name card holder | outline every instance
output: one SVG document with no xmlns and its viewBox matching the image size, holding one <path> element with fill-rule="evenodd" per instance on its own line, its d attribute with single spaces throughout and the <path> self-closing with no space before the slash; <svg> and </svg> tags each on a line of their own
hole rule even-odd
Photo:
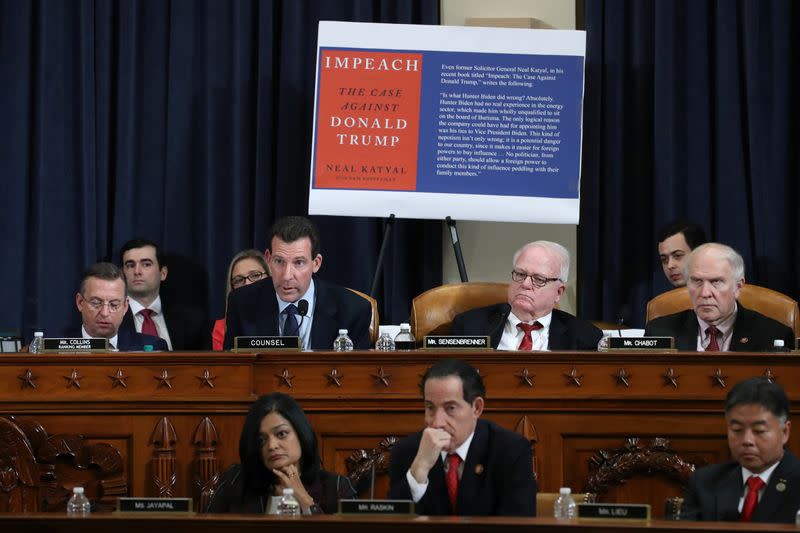
<svg viewBox="0 0 800 533">
<path fill-rule="evenodd" d="M 482 350 L 491 349 L 490 336 L 438 336 L 426 335 L 423 341 L 423 349 L 456 349 L 463 350 L 467 349 Z"/>
<path fill-rule="evenodd" d="M 583 503 L 577 504 L 577 518 L 582 519 L 621 520 L 650 520 L 651 508 L 649 504 L 623 504 Z"/>
<path fill-rule="evenodd" d="M 89 339 L 79 338 L 44 338 L 42 353 L 105 353 L 109 352 L 108 339 L 102 338 L 93 338 Z"/>
<path fill-rule="evenodd" d="M 339 500 L 338 513 L 341 514 L 373 515 L 377 514 L 384 515 L 414 515 L 414 502 L 411 500 Z"/>
<path fill-rule="evenodd" d="M 269 350 L 283 350 L 300 351 L 302 348 L 301 337 L 297 336 L 240 336 L 234 338 L 234 352 L 249 352 Z"/>
<path fill-rule="evenodd" d="M 616 337 L 612 336 L 608 338 L 610 350 L 632 350 L 641 351 L 656 350 L 660 351 L 669 350 L 675 350 L 674 345 L 674 340 L 672 337 L 660 336 L 626 337 Z"/>
<path fill-rule="evenodd" d="M 158 498 L 136 497 L 121 497 L 117 499 L 117 513 L 159 513 L 194 514 L 192 503 L 192 498 Z"/>
<path fill-rule="evenodd" d="M 22 339 L 15 334 L 0 334 L 0 353 L 17 353 L 21 351 L 22 345 Z"/>
</svg>

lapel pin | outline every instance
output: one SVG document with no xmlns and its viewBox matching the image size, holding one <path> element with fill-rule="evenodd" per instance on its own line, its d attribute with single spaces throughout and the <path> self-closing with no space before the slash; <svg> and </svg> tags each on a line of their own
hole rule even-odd
<svg viewBox="0 0 800 533">
<path fill-rule="evenodd" d="M 776 490 L 779 492 L 783 492 L 787 489 L 786 483 L 784 479 L 780 479 L 778 483 L 776 485 Z"/>
<path fill-rule="evenodd" d="M 740 339 L 740 343 L 745 344 L 749 342 L 749 338 L 747 337 L 743 337 Z"/>
<path fill-rule="evenodd" d="M 476 475 L 480 475 L 482 474 L 484 470 L 484 466 L 481 464 L 477 464 L 474 469 L 474 471 Z"/>
</svg>

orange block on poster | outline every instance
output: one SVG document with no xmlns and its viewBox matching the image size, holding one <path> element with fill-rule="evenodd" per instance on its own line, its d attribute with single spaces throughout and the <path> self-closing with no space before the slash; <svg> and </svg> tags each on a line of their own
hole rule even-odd
<svg viewBox="0 0 800 533">
<path fill-rule="evenodd" d="M 315 188 L 412 191 L 416 189 L 422 60 L 422 54 L 358 50 L 322 49 L 320 52 L 314 183 Z"/>
</svg>

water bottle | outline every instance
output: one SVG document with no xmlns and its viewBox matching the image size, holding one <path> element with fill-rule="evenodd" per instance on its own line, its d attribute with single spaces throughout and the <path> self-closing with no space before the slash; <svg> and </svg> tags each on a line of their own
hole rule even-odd
<svg viewBox="0 0 800 533">
<path fill-rule="evenodd" d="M 396 349 L 406 351 L 416 349 L 416 340 L 410 329 L 410 324 L 406 323 L 400 323 L 400 332 L 395 337 L 394 341 Z"/>
<path fill-rule="evenodd" d="M 42 353 L 43 347 L 43 332 L 38 331 L 34 333 L 34 337 L 29 346 L 28 351 L 31 354 L 38 354 Z"/>
<path fill-rule="evenodd" d="M 560 518 L 573 519 L 576 517 L 577 509 L 576 503 L 571 495 L 571 489 L 568 487 L 562 487 L 560 490 L 560 494 L 554 504 L 554 518 Z"/>
<path fill-rule="evenodd" d="M 799 509 L 796 514 L 796 518 L 795 523 L 796 526 L 800 526 L 800 509 Z"/>
<path fill-rule="evenodd" d="M 73 494 L 67 503 L 67 514 L 71 516 L 88 516 L 91 511 L 91 504 L 87 497 L 85 496 L 83 487 L 78 486 L 73 488 Z"/>
<path fill-rule="evenodd" d="M 391 336 L 388 332 L 383 332 L 377 340 L 375 346 L 376 351 L 384 351 L 382 352 L 391 351 L 395 351 L 396 347 L 395 343 Z"/>
<path fill-rule="evenodd" d="M 294 496 L 294 490 L 290 488 L 283 488 L 283 494 L 278 505 L 277 515 L 282 516 L 297 516 L 301 514 L 300 504 Z"/>
<path fill-rule="evenodd" d="M 346 352 L 353 351 L 353 343 L 348 334 L 348 329 L 338 329 L 338 335 L 333 344 L 333 351 L 338 352 Z"/>
</svg>

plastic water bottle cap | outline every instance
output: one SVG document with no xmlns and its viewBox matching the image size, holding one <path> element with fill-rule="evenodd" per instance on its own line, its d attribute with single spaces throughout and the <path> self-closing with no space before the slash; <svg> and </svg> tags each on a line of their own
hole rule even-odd
<svg viewBox="0 0 800 533">
<path fill-rule="evenodd" d="M 153 350 L 153 345 L 147 344 L 143 346 L 143 351 L 146 352 L 152 352 Z"/>
<path fill-rule="evenodd" d="M 339 329 L 338 332 L 339 335 L 346 335 L 348 334 L 348 330 L 346 329 Z"/>
<path fill-rule="evenodd" d="M 294 494 L 294 490 L 291 488 L 284 488 L 283 491 L 283 495 L 292 495 Z"/>
<path fill-rule="evenodd" d="M 571 494 L 571 488 L 567 487 L 561 487 L 560 490 L 560 494 L 563 495 L 567 495 Z"/>
<path fill-rule="evenodd" d="M 781 347 L 781 348 L 785 346 L 784 340 L 782 339 L 774 339 L 773 344 L 774 347 Z"/>
<path fill-rule="evenodd" d="M 36 337 L 43 337 L 43 332 L 39 331 L 38 331 L 34 333 L 35 338 Z"/>
<path fill-rule="evenodd" d="M 410 324 L 408 323 L 401 323 L 400 325 L 400 329 L 403 330 L 410 330 Z"/>
<path fill-rule="evenodd" d="M 76 494 L 83 494 L 84 492 L 84 488 L 79 486 L 73 488 L 73 493 Z"/>
</svg>

